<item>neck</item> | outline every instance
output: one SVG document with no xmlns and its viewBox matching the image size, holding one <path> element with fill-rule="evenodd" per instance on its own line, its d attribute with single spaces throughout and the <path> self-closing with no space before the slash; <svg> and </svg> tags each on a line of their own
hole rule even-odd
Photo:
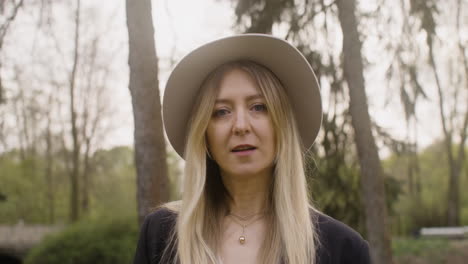
<svg viewBox="0 0 468 264">
<path fill-rule="evenodd" d="M 259 213 L 265 213 L 269 207 L 269 199 L 270 187 L 273 175 L 272 172 L 267 172 L 254 175 L 244 176 L 246 175 L 233 175 L 221 172 L 221 175 L 225 186 L 232 198 L 229 205 L 229 209 L 230 213 L 243 217 L 247 217 Z"/>
</svg>

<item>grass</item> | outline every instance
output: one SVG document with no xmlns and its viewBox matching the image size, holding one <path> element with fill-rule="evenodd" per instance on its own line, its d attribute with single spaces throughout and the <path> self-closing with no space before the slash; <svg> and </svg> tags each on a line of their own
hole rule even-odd
<svg viewBox="0 0 468 264">
<path fill-rule="evenodd" d="M 431 252 L 437 251 L 438 252 L 442 252 L 446 251 L 450 248 L 450 244 L 448 240 L 444 239 L 412 238 L 393 238 L 392 249 L 395 256 L 413 255 L 414 256 L 422 256 Z"/>
<path fill-rule="evenodd" d="M 394 238 L 392 244 L 393 254 L 397 264 L 439 264 L 448 263 L 455 264 L 468 263 L 468 240 L 462 240 L 433 239 L 425 238 Z"/>
</svg>

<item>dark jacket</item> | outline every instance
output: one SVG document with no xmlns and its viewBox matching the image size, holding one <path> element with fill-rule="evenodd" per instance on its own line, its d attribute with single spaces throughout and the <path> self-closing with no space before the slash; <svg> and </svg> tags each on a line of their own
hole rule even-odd
<svg viewBox="0 0 468 264">
<path fill-rule="evenodd" d="M 319 213 L 315 221 L 320 241 L 320 245 L 317 249 L 317 264 L 369 264 L 370 262 L 368 243 L 356 232 L 344 224 L 330 217 Z M 174 212 L 162 208 L 148 215 L 145 220 L 142 226 L 139 240 L 134 260 L 134 264 L 159 264 L 163 252 L 166 247 L 171 230 L 175 227 L 176 215 Z"/>
</svg>

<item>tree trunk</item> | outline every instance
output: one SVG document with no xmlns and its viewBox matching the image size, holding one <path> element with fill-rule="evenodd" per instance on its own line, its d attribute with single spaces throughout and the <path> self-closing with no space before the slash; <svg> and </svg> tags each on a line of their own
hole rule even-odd
<svg viewBox="0 0 468 264">
<path fill-rule="evenodd" d="M 428 41 L 429 51 L 429 60 L 434 76 L 436 83 L 438 93 L 439 111 L 444 137 L 444 143 L 446 151 L 449 168 L 447 207 L 447 224 L 450 226 L 458 226 L 459 224 L 460 207 L 459 202 L 459 176 L 460 174 L 459 165 L 454 155 L 452 145 L 454 143 L 453 136 L 453 126 L 451 130 L 448 126 L 450 117 L 447 117 L 445 112 L 444 95 L 435 61 L 433 49 L 433 41 L 431 39 Z M 432 35 L 427 37 L 432 38 Z M 463 148 L 465 146 L 459 145 Z"/>
<path fill-rule="evenodd" d="M 450 226 L 457 226 L 461 223 L 459 222 L 460 216 L 459 189 L 459 182 L 460 182 L 459 178 L 460 172 L 456 163 L 455 160 L 450 160 L 449 175 L 448 199 L 447 210 L 447 224 Z"/>
<path fill-rule="evenodd" d="M 91 166 L 90 157 L 90 140 L 86 139 L 85 151 L 83 163 L 82 184 L 82 194 L 81 207 L 81 211 L 84 215 L 89 213 L 90 201 L 90 191 L 89 193 L 90 183 Z"/>
<path fill-rule="evenodd" d="M 49 224 L 54 224 L 55 216 L 55 202 L 53 175 L 53 160 L 52 139 L 51 126 L 52 120 L 50 112 L 47 112 L 47 116 L 46 139 L 46 160 L 45 177 L 47 189 L 47 196 L 46 194 L 47 199 L 48 213 Z M 48 106 L 52 106 L 53 101 L 52 98 L 52 94 L 49 95 Z"/>
<path fill-rule="evenodd" d="M 129 88 L 131 92 L 134 118 L 135 161 L 137 170 L 137 202 L 139 223 L 141 224 L 150 208 L 167 201 L 169 196 L 169 187 L 168 183 L 165 145 L 162 122 L 158 80 L 158 65 L 155 48 L 151 0 L 142 0 L 136 1 L 126 0 L 127 22 L 129 37 L 129 57 L 130 75 Z"/>
<path fill-rule="evenodd" d="M 70 194 L 70 218 L 71 222 L 77 221 L 79 217 L 79 171 L 79 155 L 80 151 L 79 148 L 77 124 L 77 116 L 75 108 L 75 97 L 76 75 L 78 64 L 79 52 L 78 54 L 79 42 L 80 10 L 80 0 L 77 0 L 76 3 L 77 3 L 75 15 L 75 24 L 74 47 L 74 54 L 73 63 L 70 76 L 70 100 L 71 130 L 71 134 L 73 142 L 72 155 L 72 166 L 70 176 L 71 191 Z"/>
<path fill-rule="evenodd" d="M 361 170 L 361 179 L 366 217 L 366 223 L 368 238 L 370 243 L 372 263 L 387 264 L 393 263 L 391 249 L 391 238 L 387 224 L 387 215 L 385 201 L 385 196 L 383 172 L 380 162 L 376 145 L 372 134 L 370 118 L 365 91 L 363 72 L 363 66 L 361 52 L 361 45 L 358 34 L 354 0 L 338 0 L 337 4 L 343 36 L 344 74 L 349 87 L 350 103 L 350 109 Z"/>
</svg>

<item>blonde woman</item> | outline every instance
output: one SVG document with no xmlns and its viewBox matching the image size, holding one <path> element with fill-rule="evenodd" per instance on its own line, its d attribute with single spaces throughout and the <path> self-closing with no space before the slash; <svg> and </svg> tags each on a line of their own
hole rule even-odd
<svg viewBox="0 0 468 264">
<path fill-rule="evenodd" d="M 298 50 L 285 41 L 268 35 L 256 34 L 246 34 L 220 39 L 202 46 L 184 57 L 174 69 L 167 83 L 163 104 L 163 115 L 166 132 L 173 147 L 186 161 L 182 200 L 164 205 L 148 216 L 142 226 L 134 264 L 178 263 L 183 264 L 283 263 L 287 264 L 370 263 L 367 242 L 357 233 L 343 224 L 315 210 L 310 204 L 304 174 L 303 154 L 313 143 L 320 127 L 322 114 L 319 86 L 310 65 Z"/>
</svg>

